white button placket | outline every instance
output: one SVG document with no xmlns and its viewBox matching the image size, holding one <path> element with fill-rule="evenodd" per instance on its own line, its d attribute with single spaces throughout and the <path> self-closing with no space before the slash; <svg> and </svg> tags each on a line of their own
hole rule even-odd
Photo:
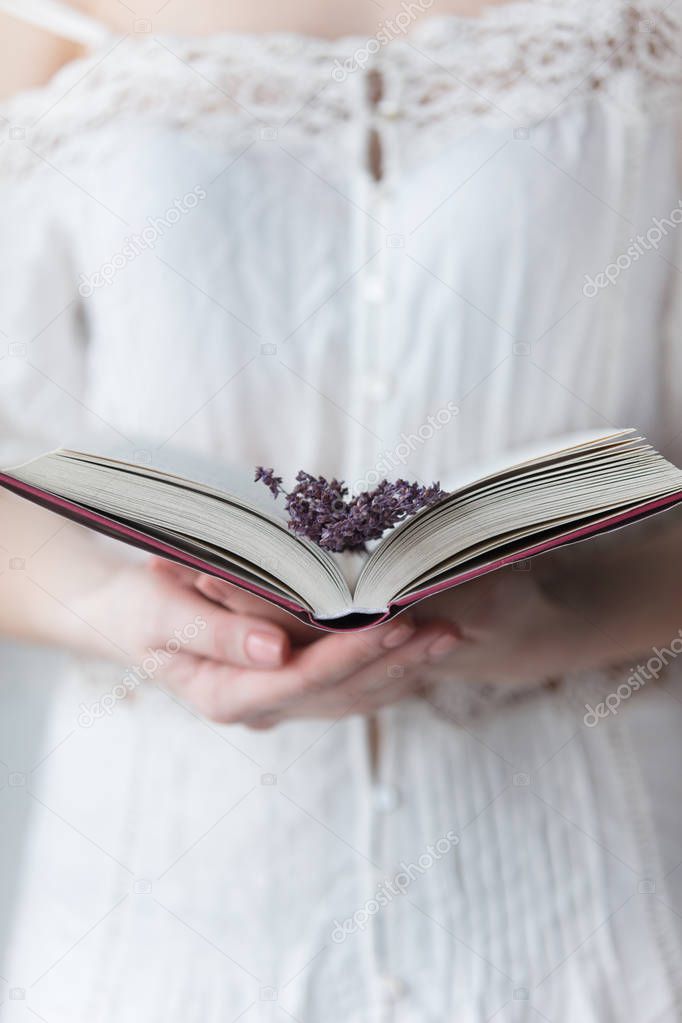
<svg viewBox="0 0 682 1023">
<path fill-rule="evenodd" d="M 395 378 L 391 361 L 389 322 L 390 304 L 394 301 L 388 269 L 387 239 L 391 213 L 390 181 L 393 170 L 386 156 L 393 149 L 388 143 L 388 137 L 396 112 L 395 106 L 383 96 L 375 103 L 371 97 L 378 78 L 383 91 L 386 87 L 385 75 L 379 61 L 377 66 L 364 72 L 364 103 L 361 114 L 361 130 L 364 136 L 365 158 L 358 204 L 357 233 L 359 268 L 357 276 L 354 358 L 354 372 L 357 383 L 355 395 L 355 418 L 361 426 L 351 453 L 354 479 L 362 479 L 373 470 L 382 449 L 384 403 L 394 394 Z M 379 157 L 380 167 L 373 167 L 371 161 L 373 146 Z"/>
<path fill-rule="evenodd" d="M 393 395 L 395 378 L 390 340 L 391 303 L 398 299 L 392 291 L 387 243 L 391 220 L 391 184 L 395 166 L 392 132 L 399 115 L 398 104 L 387 95 L 391 85 L 379 62 L 381 96 L 375 104 L 371 98 L 371 71 L 368 76 L 366 118 L 367 160 L 362 208 L 364 212 L 362 238 L 364 249 L 364 268 L 359 275 L 358 304 L 358 345 L 356 356 L 359 371 L 358 417 L 364 426 L 361 456 L 363 476 L 375 469 L 384 433 L 385 404 Z M 395 786 L 382 779 L 382 733 L 386 725 L 385 719 L 375 718 L 367 727 L 368 740 L 374 743 L 372 762 L 372 791 L 370 795 L 369 817 L 372 858 L 381 868 L 369 870 L 370 898 L 386 883 L 385 867 L 393 861 L 391 836 L 393 815 L 400 812 L 402 796 Z M 371 919 L 374 1010 L 382 1023 L 398 1023 L 406 1007 L 405 996 L 408 989 L 404 979 L 393 974 L 387 956 L 385 924 L 380 909 Z M 381 174 L 377 174 L 370 161 L 372 146 L 379 159 Z"/>
<path fill-rule="evenodd" d="M 389 304 L 393 297 L 389 292 L 389 280 L 387 264 L 388 253 L 385 245 L 386 229 L 374 224 L 372 252 L 380 246 L 380 250 L 368 268 L 372 271 L 366 276 L 363 287 L 368 329 L 368 370 L 364 385 L 365 398 L 369 406 L 369 418 L 380 419 L 380 405 L 391 397 L 394 391 L 394 375 L 390 362 L 389 339 Z M 375 195 L 373 204 L 378 220 L 384 225 L 390 215 L 390 199 L 382 182 L 372 184 Z"/>
<path fill-rule="evenodd" d="M 376 434 L 382 435 L 381 429 L 376 429 L 373 423 L 380 427 L 380 403 L 390 395 L 390 388 L 386 376 L 387 306 L 391 297 L 388 291 L 385 238 L 385 227 L 388 203 L 382 184 L 372 182 L 371 187 L 373 198 L 371 210 L 376 219 L 368 224 L 368 256 L 371 260 L 363 277 L 363 299 L 366 328 L 366 361 L 367 373 L 363 381 L 364 394 L 370 426 Z"/>
<path fill-rule="evenodd" d="M 395 115 L 394 105 L 383 99 L 370 108 L 370 130 L 377 142 L 377 149 L 380 159 L 380 177 L 370 176 L 371 212 L 373 217 L 368 226 L 368 258 L 372 257 L 363 279 L 363 292 L 367 329 L 367 375 L 365 381 L 365 394 L 369 407 L 369 416 L 380 426 L 381 420 L 381 403 L 390 398 L 393 388 L 393 375 L 390 361 L 389 338 L 389 307 L 394 298 L 389 275 L 388 254 L 386 243 L 391 213 L 390 178 L 393 170 L 387 158 L 392 148 L 388 143 L 392 119 Z M 382 89 L 386 88 L 386 77 L 382 75 Z M 381 435 L 380 428 L 374 431 Z"/>
<path fill-rule="evenodd" d="M 393 812 L 398 809 L 401 803 L 401 795 L 396 786 L 386 783 L 377 783 L 374 788 L 373 795 L 373 805 L 376 812 L 380 814 L 388 814 Z"/>
</svg>

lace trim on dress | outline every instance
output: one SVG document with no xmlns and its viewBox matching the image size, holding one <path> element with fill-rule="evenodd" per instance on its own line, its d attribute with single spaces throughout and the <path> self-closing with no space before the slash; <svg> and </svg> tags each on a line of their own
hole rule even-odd
<svg viewBox="0 0 682 1023">
<path fill-rule="evenodd" d="M 318 168 L 327 150 L 331 164 L 365 149 L 342 144 L 367 128 L 367 73 L 382 75 L 383 98 L 376 116 L 387 125 L 388 151 L 417 161 L 486 123 L 500 122 L 521 133 L 587 96 L 604 97 L 627 113 L 661 109 L 661 104 L 678 103 L 682 81 L 682 17 L 667 0 L 605 0 L 598 6 L 587 0 L 529 0 L 489 7 L 480 18 L 424 17 L 406 36 L 394 37 L 386 44 L 357 36 L 328 41 L 295 34 L 223 35 L 183 39 L 172 37 L 122 37 L 62 69 L 45 87 L 20 94 L 0 107 L 6 123 L 0 165 L 7 174 L 71 154 L 82 160 L 87 142 L 111 124 L 137 118 L 202 138 L 208 145 L 234 151 L 250 140 L 275 137 L 297 147 L 313 144 L 312 158 Z"/>
<path fill-rule="evenodd" d="M 481 20 L 464 20 L 451 25 L 440 19 L 426 21 L 414 41 L 397 47 L 388 60 L 401 123 L 408 127 L 396 133 L 394 147 L 405 148 L 408 134 L 418 141 L 420 159 L 437 152 L 449 142 L 491 122 L 508 127 L 510 138 L 528 138 L 534 126 L 591 99 L 618 107 L 626 117 L 678 105 L 682 80 L 682 16 L 666 2 L 621 3 L 615 0 L 599 4 L 543 0 L 489 9 Z"/>
<path fill-rule="evenodd" d="M 530 119 L 545 118 L 574 96 L 598 92 L 628 102 L 650 103 L 653 98 L 676 93 L 682 81 L 682 58 L 678 50 L 682 31 L 682 16 L 667 3 L 654 0 L 628 4 L 614 0 L 598 5 L 582 2 L 565 3 L 558 0 L 542 0 L 492 8 L 479 20 L 461 20 L 450 26 L 447 18 L 426 21 L 412 43 L 396 48 L 394 64 L 402 86 L 402 102 L 406 115 L 421 126 L 452 118 L 509 117 L 526 124 Z M 424 58 L 418 62 L 408 51 L 417 51 Z"/>
</svg>

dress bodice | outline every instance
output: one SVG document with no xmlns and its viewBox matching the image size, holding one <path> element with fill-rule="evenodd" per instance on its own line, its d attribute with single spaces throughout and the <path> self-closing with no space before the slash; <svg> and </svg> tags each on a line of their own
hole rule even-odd
<svg viewBox="0 0 682 1023">
<path fill-rule="evenodd" d="M 6 137 L 0 151 L 0 180 L 4 179 L 5 260 L 28 268 L 3 302 L 8 356 L 0 366 L 8 434 L 35 435 L 31 451 L 46 446 L 52 424 L 81 443 L 89 431 L 116 445 L 189 447 L 218 458 L 345 474 L 354 481 L 397 472 L 448 479 L 461 465 L 529 440 L 590 426 L 636 424 L 672 455 L 669 327 L 678 288 L 673 221 L 643 258 L 626 256 L 632 239 L 678 208 L 677 103 L 680 88 L 679 25 L 669 4 L 588 4 L 536 0 L 490 8 L 481 19 L 433 18 L 417 11 L 409 33 L 367 40 L 351 37 L 329 42 L 301 36 L 107 37 L 89 56 L 66 67 L 46 86 L 5 103 Z M 605 288 L 590 285 L 617 258 L 628 263 Z M 380 148 L 381 180 L 369 170 L 368 151 L 373 140 Z"/>
</svg>

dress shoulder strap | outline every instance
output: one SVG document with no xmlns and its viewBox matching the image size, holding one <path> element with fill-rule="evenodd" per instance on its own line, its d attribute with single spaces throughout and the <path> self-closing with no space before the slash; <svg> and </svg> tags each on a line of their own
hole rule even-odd
<svg viewBox="0 0 682 1023">
<path fill-rule="evenodd" d="M 102 22 L 71 7 L 61 0 L 0 0 L 0 11 L 41 28 L 61 37 L 90 48 L 97 47 L 111 38 L 112 33 Z"/>
</svg>

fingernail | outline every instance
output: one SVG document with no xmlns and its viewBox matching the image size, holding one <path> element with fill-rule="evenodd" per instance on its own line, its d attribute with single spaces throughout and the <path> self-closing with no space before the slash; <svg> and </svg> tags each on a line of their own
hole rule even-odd
<svg viewBox="0 0 682 1023">
<path fill-rule="evenodd" d="M 282 663 L 283 644 L 281 639 L 268 632 L 260 631 L 252 631 L 246 636 L 245 647 L 247 655 L 253 663 L 263 667 L 276 667 Z"/>
<path fill-rule="evenodd" d="M 382 641 L 382 645 L 386 648 L 391 649 L 401 645 L 412 637 L 416 630 L 415 625 L 408 620 L 401 622 L 394 626 L 387 632 Z"/>
<path fill-rule="evenodd" d="M 443 633 L 434 640 L 427 648 L 427 655 L 429 660 L 437 661 L 452 651 L 458 644 L 459 638 L 451 633 Z"/>
</svg>

